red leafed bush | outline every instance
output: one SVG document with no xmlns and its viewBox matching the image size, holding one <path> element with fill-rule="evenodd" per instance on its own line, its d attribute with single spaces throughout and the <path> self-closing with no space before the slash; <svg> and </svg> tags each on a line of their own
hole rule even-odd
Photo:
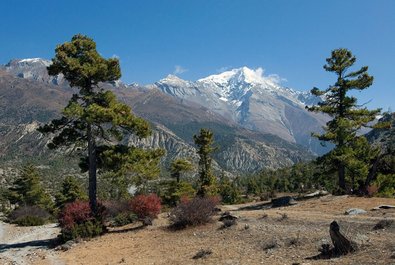
<svg viewBox="0 0 395 265">
<path fill-rule="evenodd" d="M 94 219 L 94 217 L 92 213 L 88 202 L 78 201 L 74 201 L 76 202 L 70 203 L 65 205 L 64 209 L 60 212 L 59 217 L 59 223 L 62 228 L 70 229 L 76 225 L 81 224 L 83 223 Z"/>
<path fill-rule="evenodd" d="M 174 208 L 170 214 L 170 218 L 171 226 L 176 229 L 180 229 L 184 228 L 188 226 L 195 226 L 205 224 L 211 221 L 212 217 L 215 213 L 215 208 L 219 201 L 219 197 L 196 197 L 191 200 L 189 199 L 183 198 L 178 206 Z"/>
<path fill-rule="evenodd" d="M 159 213 L 160 213 L 161 207 L 161 201 L 159 197 L 155 194 L 150 194 L 148 195 L 138 195 L 131 200 L 130 202 L 130 206 L 133 212 L 141 219 L 143 219 L 147 217 L 152 218 L 156 218 Z"/>
<path fill-rule="evenodd" d="M 60 236 L 61 240 L 65 242 L 72 239 L 79 238 L 87 238 L 97 236 L 103 234 L 106 230 L 104 225 L 105 209 L 103 205 L 99 204 L 98 207 L 98 212 L 96 216 L 92 213 L 88 202 L 76 201 L 68 204 L 67 203 L 59 215 L 59 223 L 61 227 L 61 234 Z"/>
</svg>

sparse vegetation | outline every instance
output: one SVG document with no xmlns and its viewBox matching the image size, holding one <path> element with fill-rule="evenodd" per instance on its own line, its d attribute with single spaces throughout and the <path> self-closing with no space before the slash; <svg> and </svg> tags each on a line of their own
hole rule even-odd
<svg viewBox="0 0 395 265">
<path fill-rule="evenodd" d="M 383 219 L 385 220 L 380 220 L 373 228 L 373 230 L 378 230 L 385 229 L 392 226 L 394 222 L 394 220 L 388 219 Z"/>
<path fill-rule="evenodd" d="M 21 226 L 37 226 L 42 225 L 46 223 L 51 219 L 51 215 L 45 210 L 37 206 L 22 206 L 20 207 L 19 207 L 13 211 L 8 215 L 8 221 L 11 223 L 17 224 Z"/>
<path fill-rule="evenodd" d="M 176 229 L 180 229 L 185 228 L 189 226 L 194 226 L 206 224 L 212 220 L 212 217 L 215 213 L 215 207 L 219 202 L 218 198 L 214 197 L 196 197 L 192 199 L 183 199 L 178 206 L 171 211 L 170 216 L 171 227 Z"/>
</svg>

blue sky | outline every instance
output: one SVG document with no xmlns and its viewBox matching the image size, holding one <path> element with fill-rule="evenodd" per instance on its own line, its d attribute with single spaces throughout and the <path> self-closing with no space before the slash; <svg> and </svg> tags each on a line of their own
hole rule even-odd
<svg viewBox="0 0 395 265">
<path fill-rule="evenodd" d="M 361 103 L 369 102 L 369 108 L 381 107 L 386 110 L 390 107 L 395 110 L 394 64 L 395 54 L 395 1 L 389 0 L 319 0 L 278 1 L 260 0 L 158 0 L 123 1 L 43 0 L 39 1 L 1 0 L 0 13 L 2 20 L 0 24 L 0 64 L 4 64 L 13 58 L 29 58 L 34 57 L 53 58 L 55 45 L 68 41 L 77 33 L 87 34 L 97 42 L 98 50 L 106 57 L 116 56 L 120 58 L 124 82 L 146 84 L 154 82 L 176 71 L 182 79 L 195 80 L 216 73 L 222 69 L 246 66 L 252 68 L 263 67 L 266 74 L 277 74 L 286 80 L 283 85 L 300 90 L 309 90 L 314 86 L 325 88 L 336 80 L 334 75 L 324 71 L 322 67 L 331 50 L 341 47 L 349 48 L 358 57 L 357 66 L 369 65 L 369 72 L 376 78 L 373 86 L 357 95 Z"/>
</svg>

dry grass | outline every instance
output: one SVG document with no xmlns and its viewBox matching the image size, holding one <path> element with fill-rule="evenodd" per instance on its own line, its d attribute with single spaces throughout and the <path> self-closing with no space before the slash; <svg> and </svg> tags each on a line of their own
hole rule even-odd
<svg viewBox="0 0 395 265">
<path fill-rule="evenodd" d="M 340 197 L 327 196 L 323 198 L 304 201 L 295 206 L 273 209 L 240 211 L 238 205 L 222 206 L 223 210 L 230 210 L 234 214 L 240 217 L 238 221 L 239 225 L 230 227 L 226 229 L 219 229 L 223 223 L 217 222 L 180 231 L 172 231 L 168 229 L 168 223 L 166 213 L 160 215 L 152 227 L 141 229 L 125 228 L 124 232 L 111 233 L 87 242 L 81 243 L 71 250 L 59 254 L 59 258 L 67 264 L 215 264 L 350 264 L 395 264 L 395 260 L 391 257 L 395 250 L 395 229 L 392 225 L 384 230 L 372 230 L 372 227 L 385 217 L 388 220 L 395 220 L 395 209 L 389 210 L 370 211 L 370 209 L 381 204 L 395 204 L 395 199 Z M 343 233 L 358 244 L 359 249 L 356 253 L 330 259 L 311 259 L 320 254 L 318 249 L 324 244 L 331 244 L 329 234 L 329 225 L 334 219 L 338 222 Z M 350 208 L 361 208 L 367 210 L 367 214 L 355 216 L 344 216 L 344 211 Z M 202 249 L 211 251 L 211 254 L 199 259 L 192 259 Z M 279 213 L 284 213 L 287 217 L 279 221 Z M 261 218 L 265 214 L 267 218 Z"/>
</svg>

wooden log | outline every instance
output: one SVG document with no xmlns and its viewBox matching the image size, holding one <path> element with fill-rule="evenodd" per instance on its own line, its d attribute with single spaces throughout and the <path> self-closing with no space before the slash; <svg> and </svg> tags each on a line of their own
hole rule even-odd
<svg viewBox="0 0 395 265">
<path fill-rule="evenodd" d="M 330 225 L 330 235 L 334 248 L 335 253 L 340 254 L 346 254 L 355 251 L 351 241 L 349 240 L 344 236 L 340 233 L 340 228 L 339 224 L 335 221 L 333 221 Z"/>
</svg>

